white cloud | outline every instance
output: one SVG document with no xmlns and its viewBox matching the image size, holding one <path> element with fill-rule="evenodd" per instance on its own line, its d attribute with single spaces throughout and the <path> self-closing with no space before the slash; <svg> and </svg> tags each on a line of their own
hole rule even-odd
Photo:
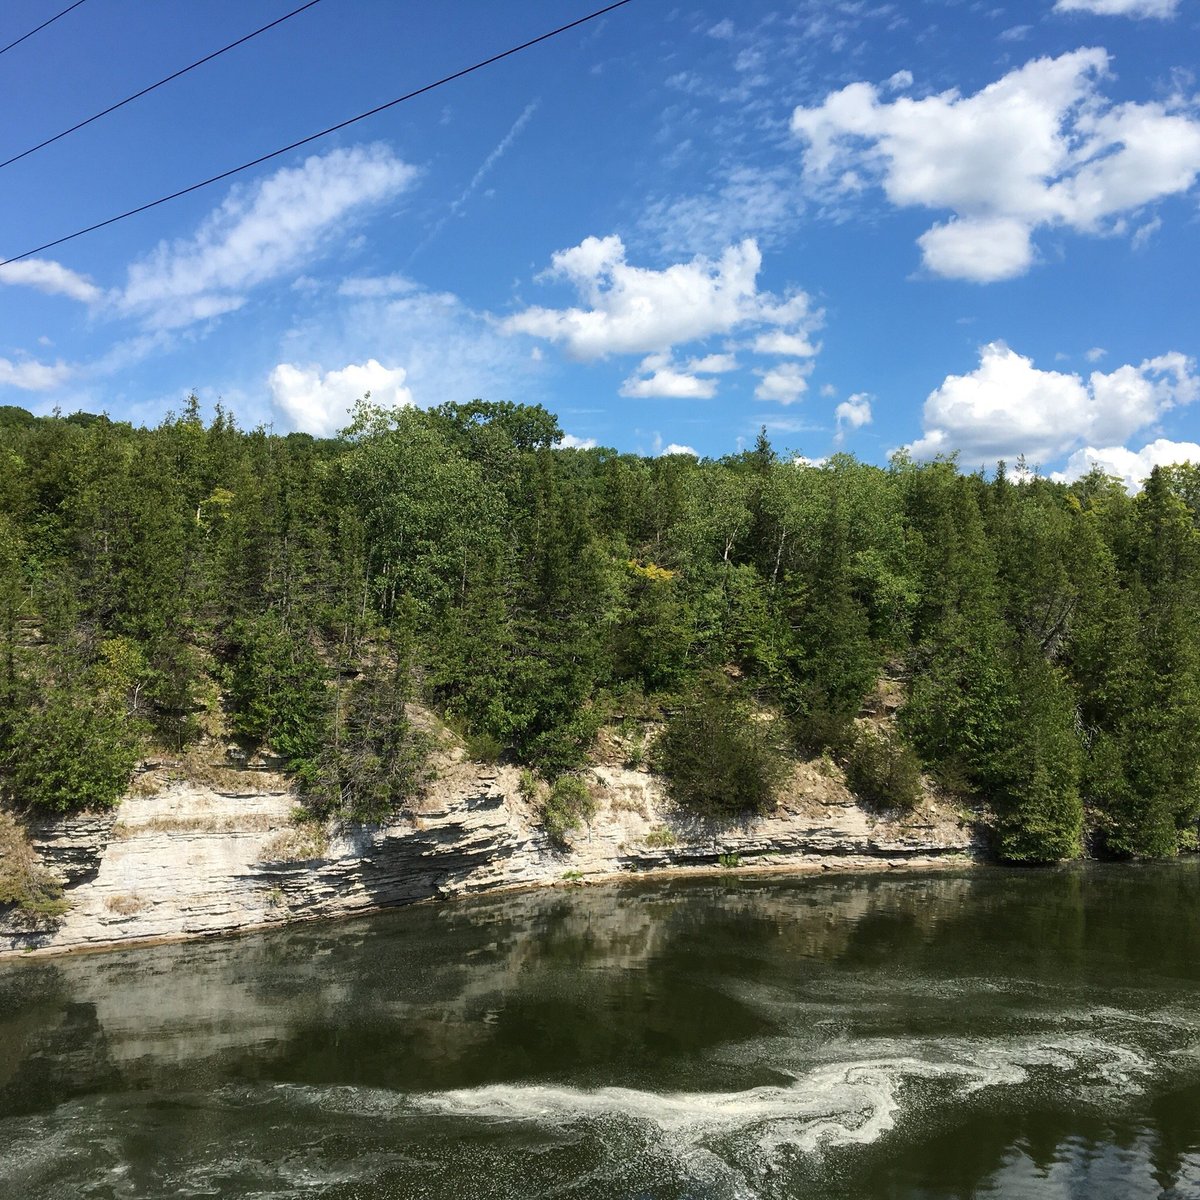
<svg viewBox="0 0 1200 1200">
<path fill-rule="evenodd" d="M 1163 225 L 1162 218 L 1156 215 L 1136 229 L 1131 238 L 1131 247 L 1136 251 L 1143 250 Z"/>
<path fill-rule="evenodd" d="M 936 275 L 983 283 L 1016 277 L 1026 272 L 1035 258 L 1029 228 L 1019 220 L 1000 218 L 961 218 L 935 225 L 917 239 L 922 251 L 924 265 Z"/>
<path fill-rule="evenodd" d="M 298 363 L 361 363 L 387 347 L 387 362 L 403 364 L 407 373 L 405 383 L 418 407 L 476 398 L 554 404 L 553 398 L 542 394 L 545 365 L 530 358 L 527 347 L 501 335 L 486 315 L 474 311 L 452 293 L 413 288 L 364 288 L 364 294 L 332 298 L 306 314 L 282 337 L 275 361 Z"/>
<path fill-rule="evenodd" d="M 755 353 L 807 358 L 816 356 L 817 350 L 806 334 L 798 333 L 791 333 L 776 329 L 757 335 L 752 346 Z"/>
<path fill-rule="evenodd" d="M 624 243 L 617 235 L 587 238 L 576 247 L 554 253 L 548 275 L 570 282 L 586 307 L 559 309 L 531 307 L 500 322 L 500 328 L 508 334 L 521 333 L 562 344 L 569 356 L 578 360 L 598 359 L 616 353 L 661 353 L 679 345 L 753 325 L 799 325 L 802 331 L 819 320 L 802 292 L 780 298 L 757 290 L 757 277 L 762 257 L 753 238 L 727 247 L 716 261 L 701 256 L 657 270 L 628 265 Z"/>
<path fill-rule="evenodd" d="M 696 194 L 656 199 L 646 206 L 640 224 L 665 254 L 684 255 L 698 252 L 715 253 L 745 237 L 753 235 L 762 242 L 773 243 L 795 225 L 803 209 L 803 200 L 798 187 L 794 167 L 789 165 L 766 168 L 743 165 L 724 170 Z"/>
<path fill-rule="evenodd" d="M 704 374 L 718 374 L 727 373 L 737 369 L 738 364 L 735 357 L 731 354 L 723 354 L 715 353 L 698 358 L 694 358 L 689 361 L 686 368 L 689 372 Z"/>
<path fill-rule="evenodd" d="M 353 277 L 345 279 L 338 287 L 338 295 L 353 298 L 382 298 L 412 294 L 420 286 L 404 275 L 396 273 L 385 276 L 363 277 Z"/>
<path fill-rule="evenodd" d="M 1178 0 L 1056 0 L 1054 12 L 1083 12 L 1099 15 L 1116 15 L 1147 18 L 1169 18 L 1175 15 L 1178 5 Z"/>
<path fill-rule="evenodd" d="M 369 392 L 373 402 L 385 407 L 400 407 L 412 404 L 412 394 L 405 385 L 406 373 L 403 368 L 386 368 L 372 357 L 363 364 L 350 364 L 341 369 L 322 373 L 319 368 L 301 368 L 288 363 L 280 363 L 271 372 L 269 382 L 273 403 L 284 414 L 292 428 L 320 436 L 328 436 L 348 423 L 348 413 L 355 402 Z"/>
<path fill-rule="evenodd" d="M 102 293 L 98 287 L 85 277 L 65 267 L 56 261 L 33 258 L 0 265 L 0 284 L 29 286 L 51 295 L 62 295 L 89 305 L 99 299 Z"/>
<path fill-rule="evenodd" d="M 644 359 L 635 372 L 621 384 L 620 395 L 633 398 L 661 398 L 710 399 L 716 394 L 717 384 L 714 379 L 703 379 L 692 373 L 675 365 L 668 354 L 655 354 Z"/>
<path fill-rule="evenodd" d="M 1103 359 L 1107 354 L 1107 350 L 1101 347 L 1091 347 L 1085 354 L 1086 360 L 1090 363 L 1096 363 Z"/>
<path fill-rule="evenodd" d="M 561 448 L 585 450 L 595 448 L 599 445 L 595 438 L 580 438 L 574 435 L 568 433 L 563 435 L 561 439 L 555 444 Z"/>
<path fill-rule="evenodd" d="M 0 358 L 0 386 L 6 386 L 28 391 L 49 391 L 67 381 L 73 375 L 73 369 L 60 361 L 54 364 L 46 364 L 31 360 L 15 362 L 5 358 Z"/>
<path fill-rule="evenodd" d="M 1154 467 L 1188 462 L 1200 464 L 1200 444 L 1189 442 L 1175 442 L 1165 439 L 1158 439 L 1135 452 L 1122 446 L 1099 448 L 1088 446 L 1071 455 L 1062 471 L 1052 474 L 1054 480 L 1071 483 L 1098 466 L 1104 473 L 1120 478 L 1129 492 L 1137 492 Z"/>
<path fill-rule="evenodd" d="M 755 390 L 755 396 L 760 399 L 777 401 L 785 405 L 796 402 L 807 391 L 808 385 L 807 375 L 811 373 L 812 363 L 801 364 L 785 362 L 760 372 L 761 380 Z"/>
<path fill-rule="evenodd" d="M 970 96 L 952 90 L 918 99 L 905 96 L 885 101 L 876 86 L 860 81 L 828 95 L 820 106 L 795 108 L 790 127 L 804 142 L 804 178 L 811 191 L 844 198 L 877 183 L 893 206 L 948 211 L 952 219 L 936 224 L 919 239 L 925 267 L 935 274 L 981 282 L 1011 278 L 1027 271 L 1035 258 L 1031 237 L 1039 228 L 1064 228 L 1096 236 L 1124 231 L 1129 215 L 1162 198 L 1188 191 L 1200 172 L 1200 123 L 1182 101 L 1112 103 L 1099 93 L 1098 83 L 1108 73 L 1109 55 L 1101 48 L 1086 48 L 1054 58 L 1035 59 Z"/>
<path fill-rule="evenodd" d="M 306 265 L 330 242 L 344 235 L 348 224 L 365 210 L 399 194 L 411 185 L 418 170 L 396 158 L 388 147 L 377 145 L 335 150 L 282 169 L 252 187 L 235 188 L 190 239 L 161 243 L 151 255 L 129 267 L 127 286 L 112 297 L 119 311 L 140 316 L 154 327 L 175 327 L 233 311 L 245 303 L 249 289 Z"/>
<path fill-rule="evenodd" d="M 870 424 L 873 418 L 870 397 L 862 393 L 857 393 L 852 395 L 845 401 L 837 405 L 835 412 L 837 426 L 836 441 L 841 442 L 849 430 L 856 430 Z"/>
<path fill-rule="evenodd" d="M 1123 365 L 1108 373 L 1093 371 L 1086 381 L 1080 375 L 1042 370 L 1000 342 L 981 347 L 979 366 L 967 375 L 949 375 L 924 403 L 925 434 L 909 450 L 920 458 L 960 450 L 972 464 L 1023 455 L 1040 464 L 1057 459 L 1081 443 L 1115 444 L 1153 423 L 1173 407 L 1193 402 L 1200 391 L 1193 361 L 1176 351 L 1143 361 L 1139 366 Z"/>
<path fill-rule="evenodd" d="M 697 451 L 691 447 L 686 445 L 674 443 L 670 443 L 661 449 L 659 457 L 663 457 L 673 455 L 687 455 L 695 458 L 699 457 Z"/>
</svg>

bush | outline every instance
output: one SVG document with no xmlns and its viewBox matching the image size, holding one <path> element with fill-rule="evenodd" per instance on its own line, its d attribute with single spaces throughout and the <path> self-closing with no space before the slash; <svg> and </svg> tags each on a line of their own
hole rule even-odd
<svg viewBox="0 0 1200 1200">
<path fill-rule="evenodd" d="M 678 804 L 706 816 L 725 816 L 747 811 L 765 811 L 773 804 L 774 794 L 784 772 L 784 762 L 776 744 L 772 724 L 759 719 L 747 704 L 726 690 L 705 691 L 670 718 L 656 748 L 657 767 L 666 776 L 670 797 Z"/>
<path fill-rule="evenodd" d="M 567 833 L 576 828 L 583 822 L 590 821 L 595 813 L 595 801 L 585 781 L 580 776 L 566 775 L 556 780 L 542 806 L 542 822 L 549 838 L 559 846 L 565 843 Z"/>
<path fill-rule="evenodd" d="M 465 738 L 465 748 L 467 756 L 470 760 L 486 764 L 497 764 L 504 755 L 504 746 L 493 734 L 484 731 L 470 734 Z"/>
<path fill-rule="evenodd" d="M 880 807 L 907 810 L 914 808 L 920 799 L 921 772 L 919 760 L 913 750 L 896 736 L 868 729 L 861 729 L 855 738 L 847 754 L 845 765 L 846 778 L 851 790 L 866 802 Z"/>
</svg>

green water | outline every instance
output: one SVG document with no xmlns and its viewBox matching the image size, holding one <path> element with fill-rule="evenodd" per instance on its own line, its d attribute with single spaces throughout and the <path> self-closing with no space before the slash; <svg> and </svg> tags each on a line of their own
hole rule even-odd
<svg viewBox="0 0 1200 1200">
<path fill-rule="evenodd" d="M 737 879 L 565 891 L 398 911 L 377 918 L 201 943 L 0 967 L 0 1197 L 332 1197 L 359 1200 L 398 1197 L 941 1197 L 1200 1197 L 1200 866 L 1193 862 L 1161 866 L 756 882 Z"/>
</svg>

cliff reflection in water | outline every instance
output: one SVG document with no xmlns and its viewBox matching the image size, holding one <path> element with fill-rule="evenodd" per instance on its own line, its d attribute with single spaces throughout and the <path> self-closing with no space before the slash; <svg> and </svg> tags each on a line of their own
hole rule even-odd
<svg viewBox="0 0 1200 1200">
<path fill-rule="evenodd" d="M 270 1194 L 357 1195 L 529 1194 L 531 1186 L 579 1195 L 722 1194 L 960 1196 L 989 1186 L 998 1195 L 1200 1195 L 1200 1016 L 1193 1001 L 1200 967 L 1200 933 L 1179 915 L 1198 911 L 1200 874 L 1194 863 L 1162 866 L 754 882 L 738 879 L 525 894 L 225 940 L 19 964 L 0 970 L 0 1193 L 48 1197 L 115 1173 L 133 1189 L 97 1195 L 244 1194 L 250 1178 Z"/>
</svg>

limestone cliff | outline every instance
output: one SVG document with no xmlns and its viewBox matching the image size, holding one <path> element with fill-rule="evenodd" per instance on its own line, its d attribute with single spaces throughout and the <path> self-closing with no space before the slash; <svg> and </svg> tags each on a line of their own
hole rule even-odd
<svg viewBox="0 0 1200 1200">
<path fill-rule="evenodd" d="M 507 888 L 577 882 L 648 871 L 749 870 L 856 869 L 963 862 L 974 853 L 970 829 L 931 798 L 902 822 L 870 814 L 858 806 L 836 777 L 816 764 L 799 764 L 776 812 L 739 823 L 714 823 L 681 814 L 669 805 L 655 776 L 613 763 L 592 768 L 592 786 L 598 802 L 595 816 L 560 848 L 550 844 L 520 788 L 518 770 L 469 762 L 460 755 L 448 755 L 427 795 L 389 825 L 320 830 L 292 823 L 296 799 L 285 778 L 264 771 L 221 769 L 205 784 L 178 778 L 139 788 L 106 816 L 84 814 L 40 823 L 30 830 L 38 857 L 61 878 L 70 907 L 62 917 L 32 922 L 17 912 L 0 913 L 0 955 L 37 950 L 63 951 L 146 940 L 196 937 L 308 918 L 341 916 L 425 899 Z"/>
</svg>

